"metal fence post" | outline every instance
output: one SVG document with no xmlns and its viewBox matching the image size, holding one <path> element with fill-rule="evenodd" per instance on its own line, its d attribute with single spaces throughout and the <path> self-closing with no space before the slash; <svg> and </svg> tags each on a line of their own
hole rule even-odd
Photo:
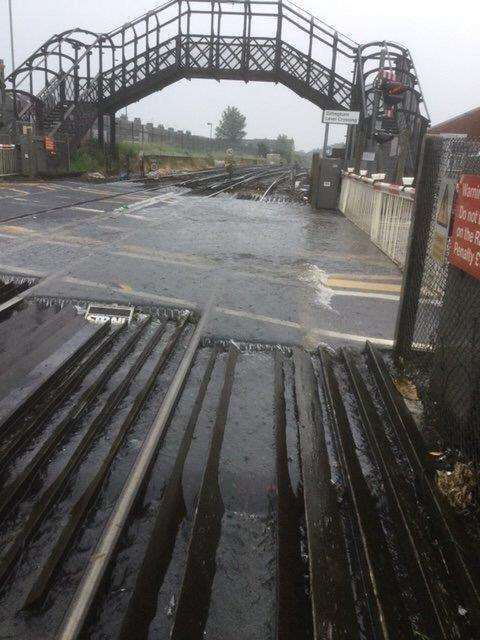
<svg viewBox="0 0 480 640">
<path fill-rule="evenodd" d="M 416 184 L 416 193 L 412 219 L 409 235 L 406 262 L 403 278 L 401 298 L 396 322 L 394 355 L 397 362 L 408 354 L 411 350 L 419 301 L 429 237 L 429 232 L 435 197 L 435 191 L 432 187 L 432 181 L 427 174 L 431 170 L 435 148 L 435 142 L 436 136 L 426 135 L 423 141 Z"/>
</svg>

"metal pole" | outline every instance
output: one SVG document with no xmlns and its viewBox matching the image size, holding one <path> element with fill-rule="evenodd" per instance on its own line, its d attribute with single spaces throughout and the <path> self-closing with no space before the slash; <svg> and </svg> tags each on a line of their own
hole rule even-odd
<svg viewBox="0 0 480 640">
<path fill-rule="evenodd" d="M 14 71 L 16 67 L 15 66 L 15 61 L 14 40 L 13 21 L 12 0 L 9 0 L 9 15 L 10 33 L 11 55 L 12 71 Z M 14 81 L 15 83 L 15 79 L 14 77 Z"/>
<path fill-rule="evenodd" d="M 326 153 L 328 144 L 329 132 L 330 125 L 326 123 L 325 128 L 325 134 L 324 139 L 323 150 L 322 159 L 326 158 Z"/>
</svg>

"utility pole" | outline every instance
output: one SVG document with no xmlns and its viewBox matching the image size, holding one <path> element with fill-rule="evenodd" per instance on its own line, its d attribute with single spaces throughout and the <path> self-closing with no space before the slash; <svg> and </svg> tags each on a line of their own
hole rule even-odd
<svg viewBox="0 0 480 640">
<path fill-rule="evenodd" d="M 6 85 L 5 87 L 4 61 L 0 58 L 0 130 L 6 123 Z"/>
<path fill-rule="evenodd" d="M 12 0 L 8 0 L 9 12 L 10 35 L 11 53 L 11 57 L 12 71 L 14 71 L 16 67 L 15 66 L 15 57 L 14 40 L 13 19 Z"/>
<path fill-rule="evenodd" d="M 212 150 L 213 144 L 213 123 L 211 122 L 207 122 L 207 126 L 211 127 L 210 128 L 210 151 Z"/>
</svg>

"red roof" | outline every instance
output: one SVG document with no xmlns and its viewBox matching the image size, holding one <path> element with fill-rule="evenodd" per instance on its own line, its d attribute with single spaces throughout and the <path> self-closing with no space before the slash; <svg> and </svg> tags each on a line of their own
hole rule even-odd
<svg viewBox="0 0 480 640">
<path fill-rule="evenodd" d="M 429 129 L 429 133 L 434 133 L 438 134 L 445 133 L 466 134 L 470 137 L 476 138 L 480 138 L 480 107 L 479 107 L 443 122 L 434 126 Z"/>
</svg>

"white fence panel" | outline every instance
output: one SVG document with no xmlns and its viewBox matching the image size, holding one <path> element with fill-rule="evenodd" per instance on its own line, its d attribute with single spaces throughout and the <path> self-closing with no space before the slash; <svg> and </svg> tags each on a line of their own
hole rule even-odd
<svg viewBox="0 0 480 640">
<path fill-rule="evenodd" d="M 0 176 L 6 176 L 13 175 L 17 173 L 17 156 L 16 149 L 14 145 L 0 145 Z"/>
<path fill-rule="evenodd" d="M 371 179 L 349 174 L 345 174 L 342 180 L 342 184 L 339 203 L 339 209 L 346 217 L 367 234 L 374 243 L 401 268 L 405 266 L 408 238 L 414 202 L 414 189 L 400 187 L 383 183 L 376 183 Z"/>
</svg>

